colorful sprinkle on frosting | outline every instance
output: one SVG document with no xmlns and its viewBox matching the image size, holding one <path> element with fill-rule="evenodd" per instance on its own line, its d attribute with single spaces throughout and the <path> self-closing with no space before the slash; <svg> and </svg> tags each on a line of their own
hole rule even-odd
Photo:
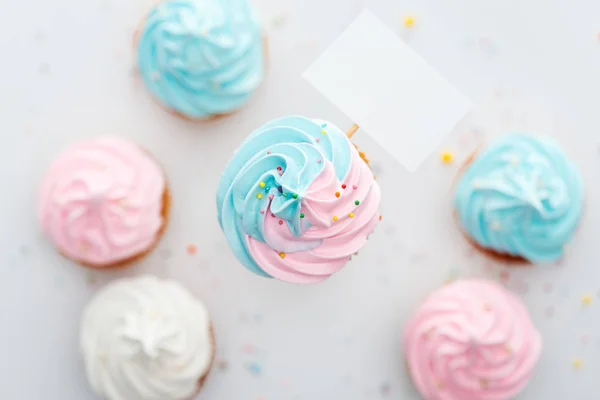
<svg viewBox="0 0 600 400">
<path fill-rule="evenodd" d="M 260 275 L 296 283 L 313 283 L 322 281 L 341 269 L 364 244 L 378 222 L 380 191 L 370 169 L 360 158 L 357 151 L 340 129 L 327 123 L 328 133 L 318 144 L 314 139 L 321 134 L 323 122 L 294 116 L 277 119 L 254 131 L 237 151 L 223 173 L 217 193 L 217 202 L 219 222 L 234 253 L 244 266 Z M 270 200 L 256 198 L 251 192 L 259 181 L 274 189 L 269 192 Z M 358 186 L 352 195 L 333 199 L 332 195 L 342 183 Z M 286 223 L 274 230 L 278 220 L 263 217 L 257 210 L 265 209 Z M 355 213 L 357 197 L 361 205 L 361 213 Z M 276 255 L 286 253 L 285 261 Z M 314 159 L 321 159 L 323 163 L 315 163 Z M 286 174 L 277 173 L 284 170 Z"/>
</svg>

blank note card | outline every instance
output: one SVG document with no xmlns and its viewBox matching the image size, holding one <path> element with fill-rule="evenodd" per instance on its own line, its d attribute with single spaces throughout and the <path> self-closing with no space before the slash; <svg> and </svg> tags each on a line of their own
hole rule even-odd
<svg viewBox="0 0 600 400">
<path fill-rule="evenodd" d="M 472 102 L 452 85 L 371 12 L 366 9 L 302 75 L 330 101 L 336 105 L 358 125 L 410 171 L 414 172 L 472 107 Z"/>
</svg>

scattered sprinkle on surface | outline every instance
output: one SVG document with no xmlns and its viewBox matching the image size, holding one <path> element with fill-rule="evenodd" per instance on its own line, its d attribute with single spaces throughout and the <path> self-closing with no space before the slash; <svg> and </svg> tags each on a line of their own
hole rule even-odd
<svg viewBox="0 0 600 400">
<path fill-rule="evenodd" d="M 193 244 L 189 244 L 187 247 L 187 253 L 190 255 L 195 255 L 197 252 L 197 246 Z"/>
<path fill-rule="evenodd" d="M 588 306 L 592 303 L 593 297 L 590 295 L 584 295 L 582 298 L 582 305 L 584 306 Z"/>
<path fill-rule="evenodd" d="M 381 397 L 387 397 L 389 396 L 391 391 L 391 387 L 389 383 L 388 382 L 385 382 L 381 383 L 379 390 Z"/>
<path fill-rule="evenodd" d="M 220 371 L 224 372 L 228 370 L 229 366 L 229 365 L 228 361 L 224 360 L 221 360 L 217 361 L 217 367 Z"/>
<path fill-rule="evenodd" d="M 450 164 L 453 162 L 454 158 L 454 157 L 453 153 L 447 151 L 443 151 L 440 156 L 441 160 L 444 164 Z"/>
<path fill-rule="evenodd" d="M 580 369 L 583 365 L 583 360 L 579 358 L 577 358 L 572 361 L 572 367 L 577 370 Z"/>
<path fill-rule="evenodd" d="M 279 14 L 275 16 L 274 16 L 271 21 L 271 24 L 273 28 L 279 28 L 285 25 L 287 19 L 285 15 L 283 14 Z"/>
<path fill-rule="evenodd" d="M 245 365 L 247 371 L 256 376 L 261 374 L 262 370 L 262 369 L 261 365 L 254 361 L 252 362 L 250 362 Z"/>
<path fill-rule="evenodd" d="M 414 27 L 415 23 L 415 18 L 412 16 L 405 16 L 403 20 L 403 24 L 405 28 L 410 28 Z"/>
</svg>

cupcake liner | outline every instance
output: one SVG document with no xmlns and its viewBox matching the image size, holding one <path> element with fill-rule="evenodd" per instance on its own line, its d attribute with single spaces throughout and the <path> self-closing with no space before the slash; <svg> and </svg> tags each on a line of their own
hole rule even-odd
<svg viewBox="0 0 600 400">
<path fill-rule="evenodd" d="M 211 360 L 209 366 L 207 370 L 203 376 L 199 378 L 198 382 L 198 386 L 197 391 L 187 400 L 194 400 L 199 394 L 203 388 L 212 370 L 216 356 L 216 341 L 215 336 L 214 327 L 211 322 L 210 328 L 211 344 L 212 353 L 211 356 Z"/>
</svg>

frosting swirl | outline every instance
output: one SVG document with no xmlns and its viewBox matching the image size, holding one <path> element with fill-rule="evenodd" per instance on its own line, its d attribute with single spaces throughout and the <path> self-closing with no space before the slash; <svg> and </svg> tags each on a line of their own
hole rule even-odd
<svg viewBox="0 0 600 400">
<path fill-rule="evenodd" d="M 242 264 L 257 274 L 295 283 L 312 283 L 324 280 L 342 268 L 363 245 L 379 220 L 380 189 L 370 169 L 341 130 L 327 122 L 295 116 L 289 116 L 272 121 L 251 134 L 236 152 L 223 173 L 217 192 L 217 205 L 219 222 L 233 251 Z"/>
<path fill-rule="evenodd" d="M 528 382 L 541 353 L 541 337 L 533 325 L 525 308 L 517 297 L 495 283 L 482 280 L 460 280 L 445 286 L 430 295 L 405 327 L 404 344 L 405 357 L 412 377 L 417 389 L 426 400 L 509 400 L 522 390 Z"/>
<path fill-rule="evenodd" d="M 554 262 L 562 256 L 564 247 L 573 235 L 582 214 L 583 200 L 583 185 L 579 172 L 554 142 L 524 135 L 512 134 L 501 138 L 477 155 L 460 178 L 456 190 L 454 201 L 460 223 L 467 234 L 479 245 L 497 252 L 521 257 L 533 262 Z"/>
<path fill-rule="evenodd" d="M 64 255 L 74 260 L 97 267 L 113 265 L 149 250 L 156 241 L 165 222 L 163 218 L 165 179 L 160 167 L 136 145 L 121 138 L 105 137 L 82 142 L 70 147 L 57 157 L 43 178 L 38 206 L 38 218 L 44 233 Z"/>
<path fill-rule="evenodd" d="M 166 0 L 161 2 L 150 12 L 138 37 L 138 67 L 145 84 L 153 95 L 165 106 L 190 118 L 200 119 L 233 111 L 243 105 L 264 78 L 264 53 L 261 29 L 255 14 L 246 0 Z"/>
<path fill-rule="evenodd" d="M 100 396 L 108 400 L 182 400 L 190 398 L 200 389 L 201 379 L 209 372 L 214 351 L 209 315 L 205 307 L 177 282 L 162 280 L 152 276 L 144 276 L 113 282 L 99 291 L 84 310 L 81 327 L 80 345 L 89 381 L 94 391 Z"/>
</svg>

